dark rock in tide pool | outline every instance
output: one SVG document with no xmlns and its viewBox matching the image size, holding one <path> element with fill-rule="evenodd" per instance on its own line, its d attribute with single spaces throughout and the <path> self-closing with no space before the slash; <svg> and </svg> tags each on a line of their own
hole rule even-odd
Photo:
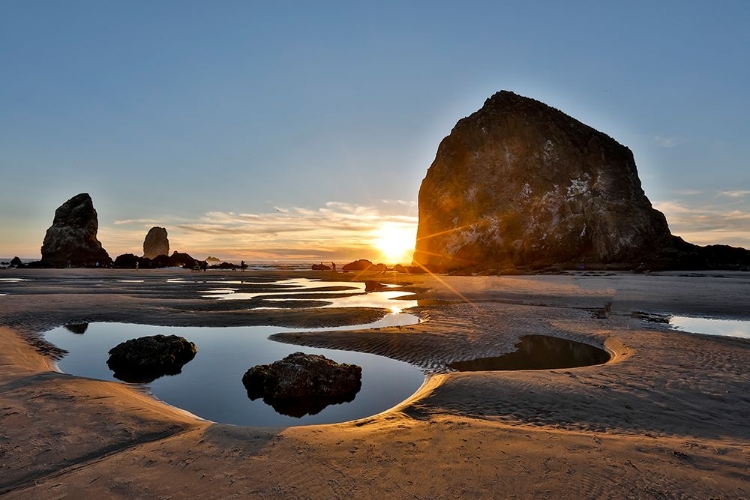
<svg viewBox="0 0 750 500">
<path fill-rule="evenodd" d="M 269 365 L 258 365 L 251 368 L 244 374 L 242 381 L 251 400 L 261 398 L 280 413 L 296 417 L 318 413 L 328 405 L 352 401 L 361 387 L 361 366 L 337 363 L 323 356 L 297 352 Z"/>
<path fill-rule="evenodd" d="M 52 226 L 47 230 L 41 249 L 42 262 L 55 267 L 64 267 L 69 264 L 73 266 L 109 266 L 112 262 L 110 257 L 97 238 L 98 226 L 98 217 L 91 198 L 88 193 L 82 193 L 70 199 L 58 208 L 55 212 Z"/>
<path fill-rule="evenodd" d="M 118 345 L 109 351 L 110 356 L 106 363 L 113 372 L 115 377 L 126 382 L 139 383 L 148 383 L 164 375 L 172 375 L 179 374 L 183 366 L 194 358 L 197 351 L 195 344 L 175 335 L 157 335 L 128 340 Z"/>
</svg>

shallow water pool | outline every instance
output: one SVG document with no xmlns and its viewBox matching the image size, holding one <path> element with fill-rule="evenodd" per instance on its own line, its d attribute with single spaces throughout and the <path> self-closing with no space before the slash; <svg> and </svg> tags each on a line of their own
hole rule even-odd
<svg viewBox="0 0 750 500">
<path fill-rule="evenodd" d="M 697 317 L 671 316 L 668 321 L 671 327 L 677 330 L 703 334 L 743 338 L 750 338 L 750 321 L 746 320 L 736 320 L 716 319 Z"/>
<path fill-rule="evenodd" d="M 519 342 L 515 346 L 516 350 L 500 356 L 476 359 L 451 363 L 448 367 L 457 371 L 496 371 L 556 369 L 588 366 L 606 363 L 612 358 L 607 351 L 584 343 L 556 337 L 541 335 L 526 335 L 519 338 Z"/>
<path fill-rule="evenodd" d="M 45 333 L 46 340 L 69 352 L 57 363 L 60 370 L 74 375 L 106 380 L 116 380 L 106 363 L 109 350 L 121 342 L 134 338 L 159 334 L 181 336 L 196 344 L 198 351 L 194 359 L 184 365 L 179 375 L 164 376 L 144 385 L 155 397 L 207 420 L 238 425 L 269 426 L 303 425 L 340 422 L 367 417 L 385 411 L 411 396 L 424 382 L 424 374 L 413 365 L 370 354 L 303 347 L 275 342 L 268 339 L 270 334 L 308 330 L 264 326 L 211 328 L 205 327 L 165 327 L 112 323 L 94 323 L 87 325 L 69 325 Z M 279 413 L 260 399 L 250 400 L 242 383 L 242 375 L 253 365 L 267 364 L 299 351 L 311 354 L 321 354 L 337 362 L 356 364 L 362 367 L 362 387 L 352 402 L 328 405 L 321 412 L 297 417 Z M 390 314 L 378 322 L 362 326 L 368 328 L 417 323 L 416 315 Z M 302 410 L 296 409 L 288 413 L 299 414 Z"/>
</svg>

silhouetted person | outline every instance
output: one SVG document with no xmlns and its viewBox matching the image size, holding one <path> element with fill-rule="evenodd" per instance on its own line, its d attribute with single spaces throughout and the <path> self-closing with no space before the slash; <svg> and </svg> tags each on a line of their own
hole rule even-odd
<svg viewBox="0 0 750 500">
<path fill-rule="evenodd" d="M 331 264 L 333 272 L 336 272 L 336 266 L 334 262 L 331 262 Z"/>
</svg>

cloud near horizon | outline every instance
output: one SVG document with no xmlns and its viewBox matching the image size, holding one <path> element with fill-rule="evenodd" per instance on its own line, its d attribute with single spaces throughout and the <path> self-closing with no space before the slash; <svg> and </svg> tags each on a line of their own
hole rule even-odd
<svg viewBox="0 0 750 500">
<path fill-rule="evenodd" d="M 666 201 L 662 202 L 654 202 L 652 206 L 665 214 L 672 234 L 679 236 L 691 243 L 702 245 L 722 244 L 750 248 L 750 212 L 738 209 L 730 205 L 721 205 L 687 206 L 677 201 Z"/>
<path fill-rule="evenodd" d="M 226 261 L 339 261 L 365 258 L 375 261 L 384 261 L 383 255 L 374 247 L 378 231 L 386 224 L 411 230 L 416 238 L 417 202 L 397 200 L 380 200 L 376 206 L 367 206 L 337 202 L 329 202 L 317 209 L 298 207 L 273 207 L 273 213 L 240 213 L 217 211 L 208 212 L 196 220 L 171 218 L 159 219 L 158 223 L 167 229 L 170 242 L 170 251 L 178 250 L 202 259 L 210 255 Z M 101 228 L 100 239 L 113 257 L 122 253 L 141 253 L 143 240 L 149 227 L 157 223 L 156 218 L 115 221 L 115 226 L 140 225 L 139 229 Z"/>
</svg>

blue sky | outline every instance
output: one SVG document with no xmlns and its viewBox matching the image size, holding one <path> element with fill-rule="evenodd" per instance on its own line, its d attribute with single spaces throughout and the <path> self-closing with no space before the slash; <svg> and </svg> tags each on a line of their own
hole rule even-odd
<svg viewBox="0 0 750 500">
<path fill-rule="evenodd" d="M 750 29 L 750 3 L 744 1 L 514 2 L 315 2 L 25 1 L 1 0 L 0 15 L 0 256 L 39 257 L 39 247 L 57 207 L 79 192 L 90 192 L 99 215 L 99 238 L 111 255 L 140 251 L 145 234 L 153 224 L 167 227 L 173 248 L 203 258 L 209 254 L 229 260 L 345 260 L 358 257 L 379 258 L 370 248 L 383 224 L 414 232 L 418 187 L 440 144 L 457 120 L 479 109 L 486 98 L 503 88 L 545 102 L 606 133 L 633 150 L 646 194 L 667 216 L 672 232 L 698 244 L 725 243 L 750 247 Z"/>
</svg>

